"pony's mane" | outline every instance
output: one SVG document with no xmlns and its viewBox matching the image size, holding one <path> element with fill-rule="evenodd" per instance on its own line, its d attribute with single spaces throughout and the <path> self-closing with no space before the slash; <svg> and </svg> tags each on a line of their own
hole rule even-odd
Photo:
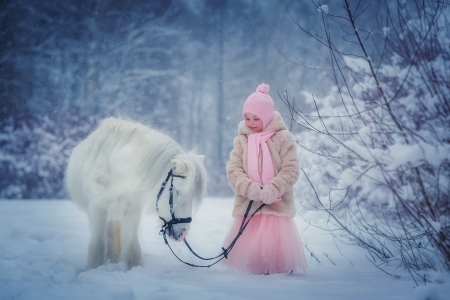
<svg viewBox="0 0 450 300">
<path fill-rule="evenodd" d="M 137 140 L 136 144 L 140 146 L 133 149 L 135 155 L 139 157 L 143 157 L 142 163 L 139 167 L 138 173 L 142 175 L 141 178 L 149 182 L 154 182 L 159 181 L 161 177 L 170 170 L 170 164 L 172 159 L 177 155 L 185 153 L 178 144 L 171 138 L 165 134 L 159 131 L 132 120 L 112 118 L 108 118 L 103 121 L 101 126 L 107 126 L 120 137 L 122 141 L 121 145 L 125 145 L 129 141 L 135 139 Z"/>
<path fill-rule="evenodd" d="M 195 169 L 195 175 L 194 182 L 192 186 L 192 195 L 190 195 L 195 199 L 193 203 L 194 209 L 201 205 L 203 199 L 206 193 L 207 173 L 205 168 L 203 164 L 198 161 L 198 159 L 194 160 L 196 166 Z M 189 153 L 194 155 L 194 151 Z"/>
<path fill-rule="evenodd" d="M 137 173 L 135 174 L 131 173 L 130 176 L 136 176 L 136 188 L 154 188 L 154 185 L 148 185 L 148 182 L 157 182 L 159 187 L 160 182 L 167 174 L 170 171 L 172 159 L 177 158 L 184 160 L 190 165 L 187 176 L 184 182 L 183 196 L 179 198 L 178 204 L 183 206 L 190 203 L 194 209 L 200 205 L 205 195 L 207 172 L 201 160 L 194 150 L 187 153 L 171 138 L 165 134 L 135 121 L 123 119 L 109 118 L 103 121 L 100 126 L 106 128 L 108 133 L 115 136 L 111 140 L 115 141 L 113 147 L 126 152 L 126 147 L 131 144 L 134 145 L 129 161 L 123 161 L 124 170 L 127 170 L 127 166 L 134 157 L 140 157 L 139 164 L 134 163 Z"/>
</svg>

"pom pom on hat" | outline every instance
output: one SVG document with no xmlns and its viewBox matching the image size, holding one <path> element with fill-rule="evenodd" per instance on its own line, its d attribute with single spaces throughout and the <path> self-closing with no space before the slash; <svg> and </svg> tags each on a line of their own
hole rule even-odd
<svg viewBox="0 0 450 300">
<path fill-rule="evenodd" d="M 243 116 L 245 120 L 245 113 L 250 113 L 257 116 L 262 120 L 264 129 L 267 126 L 273 118 L 274 104 L 273 100 L 268 93 L 269 93 L 270 89 L 269 85 L 262 83 L 257 87 L 256 91 L 248 97 L 244 104 L 243 111 Z"/>
<path fill-rule="evenodd" d="M 261 84 L 257 87 L 256 92 L 260 92 L 266 94 L 268 94 L 270 90 L 270 86 L 266 84 L 263 83 Z"/>
</svg>

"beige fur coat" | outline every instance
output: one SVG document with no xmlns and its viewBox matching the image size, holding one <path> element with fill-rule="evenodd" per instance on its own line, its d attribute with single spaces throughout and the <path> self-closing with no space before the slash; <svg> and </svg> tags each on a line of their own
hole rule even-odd
<svg viewBox="0 0 450 300">
<path fill-rule="evenodd" d="M 294 217 L 296 212 L 292 187 L 298 178 L 299 174 L 300 165 L 297 157 L 296 146 L 292 133 L 288 131 L 286 126 L 280 114 L 275 110 L 273 120 L 269 123 L 263 131 L 267 131 L 276 130 L 277 132 L 267 142 L 270 151 L 274 169 L 275 176 L 270 182 L 277 188 L 280 193 L 282 200 L 278 202 L 267 205 L 258 213 L 267 214 L 272 214 L 280 216 Z M 234 148 L 230 155 L 230 159 L 226 166 L 227 176 L 232 188 L 235 193 L 234 201 L 233 217 L 244 215 L 250 200 L 245 196 L 252 180 L 247 175 L 247 135 L 253 133 L 250 128 L 246 126 L 244 121 L 241 121 L 238 126 L 238 135 L 234 140 Z M 263 202 L 258 201 L 254 201 L 250 214 L 254 212 Z"/>
</svg>

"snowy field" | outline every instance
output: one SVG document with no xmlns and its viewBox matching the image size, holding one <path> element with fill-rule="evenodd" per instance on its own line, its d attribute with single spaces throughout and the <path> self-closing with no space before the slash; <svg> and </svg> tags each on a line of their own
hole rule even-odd
<svg viewBox="0 0 450 300">
<path fill-rule="evenodd" d="M 394 271 L 402 278 L 393 279 L 374 267 L 365 257 L 366 253 L 357 247 L 340 245 L 338 249 L 331 238 L 319 230 L 307 225 L 299 216 L 295 219 L 303 240 L 319 259 L 320 263 L 308 254 L 309 271 L 305 274 L 250 275 L 232 272 L 219 265 L 208 268 L 194 268 L 181 264 L 170 252 L 158 234 L 159 226 L 155 216 L 146 216 L 141 224 L 140 235 L 144 264 L 127 272 L 121 264 L 110 264 L 91 270 L 86 270 L 89 230 L 86 216 L 69 201 L 0 201 L 0 299 L 181 299 L 298 299 L 381 299 L 450 299 L 450 276 L 445 274 L 429 273 L 430 279 L 441 282 L 416 287 L 411 278 L 401 270 Z M 231 220 L 232 199 L 207 198 L 195 216 L 188 237 L 189 244 L 201 255 L 210 256 L 217 254 Z M 189 255 L 182 242 L 173 246 L 182 258 L 192 262 L 197 262 Z M 328 254 L 334 265 L 324 254 Z"/>
</svg>

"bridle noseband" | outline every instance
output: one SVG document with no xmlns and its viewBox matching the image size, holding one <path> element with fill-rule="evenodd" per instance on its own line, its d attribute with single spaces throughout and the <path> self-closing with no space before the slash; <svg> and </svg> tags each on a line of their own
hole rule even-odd
<svg viewBox="0 0 450 300">
<path fill-rule="evenodd" d="M 185 176 L 173 174 L 173 170 L 170 170 L 165 180 L 162 184 L 159 192 L 157 196 L 156 207 L 157 212 L 159 217 L 164 223 L 161 228 L 160 233 L 161 234 L 165 236 L 167 229 L 169 232 L 169 236 L 173 235 L 173 225 L 181 223 L 189 223 L 192 221 L 192 217 L 184 218 L 176 218 L 174 213 L 173 206 L 173 178 L 175 177 L 184 179 L 187 177 Z M 171 216 L 171 220 L 167 221 L 162 217 L 160 216 L 159 212 L 158 203 L 163 192 L 170 178 L 170 183 L 169 194 L 170 192 L 169 201 L 169 207 Z"/>
</svg>

